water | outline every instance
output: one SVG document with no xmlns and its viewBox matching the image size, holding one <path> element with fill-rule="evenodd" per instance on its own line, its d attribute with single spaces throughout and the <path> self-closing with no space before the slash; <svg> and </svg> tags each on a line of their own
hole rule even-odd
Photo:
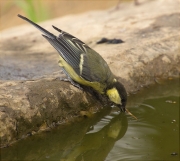
<svg viewBox="0 0 180 161">
<path fill-rule="evenodd" d="M 179 160 L 179 98 L 180 100 L 179 91 L 179 80 L 169 80 L 159 85 L 155 85 L 148 88 L 144 89 L 137 94 L 129 97 L 127 107 L 139 120 L 136 120 L 130 116 L 123 113 L 118 112 L 116 108 L 107 108 L 101 111 L 90 118 L 79 119 L 77 122 L 71 123 L 56 128 L 51 131 L 35 135 L 20 141 L 8 148 L 1 149 L 1 160 L 36 160 L 81 161 L 110 161 L 131 160 L 135 161 L 156 160 Z"/>
</svg>

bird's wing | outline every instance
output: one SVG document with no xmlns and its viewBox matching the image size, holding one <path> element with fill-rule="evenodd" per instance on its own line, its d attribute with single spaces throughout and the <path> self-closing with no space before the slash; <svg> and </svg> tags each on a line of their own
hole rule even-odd
<svg viewBox="0 0 180 161">
<path fill-rule="evenodd" d="M 61 53 L 62 54 L 65 56 L 63 58 L 71 65 L 78 75 L 80 75 L 82 78 L 91 82 L 95 82 L 107 83 L 108 79 L 112 79 L 113 76 L 109 68 L 109 67 L 103 58 L 95 51 L 88 46 L 83 42 L 77 38 L 70 34 L 61 30 L 54 26 L 53 27 L 54 29 L 60 32 L 60 34 L 58 38 L 56 39 L 62 44 L 67 48 L 63 51 L 67 53 L 65 54 L 63 54 L 62 50 Z"/>
<path fill-rule="evenodd" d="M 109 67 L 106 62 L 97 52 L 90 48 L 87 48 L 87 50 L 88 54 L 83 54 L 83 65 L 81 75 L 84 79 L 91 81 L 94 81 L 105 84 L 109 82 L 108 81 L 110 78 L 111 80 L 113 76 L 109 68 Z"/>
<path fill-rule="evenodd" d="M 61 33 L 56 39 L 47 37 L 48 36 L 44 36 L 59 53 L 68 64 L 73 68 L 76 73 L 84 79 L 89 81 L 92 82 L 103 82 L 108 79 L 107 78 L 109 73 L 109 68 L 107 64 L 104 60 L 99 54 L 89 47 L 87 45 L 77 38 L 61 30 L 60 29 Z M 57 28 L 53 26 L 53 27 L 57 29 Z"/>
<path fill-rule="evenodd" d="M 81 62 L 83 58 L 81 57 L 86 53 L 88 46 L 80 40 L 73 36 L 68 33 L 65 32 L 59 29 L 54 26 L 52 27 L 61 32 L 59 36 L 55 38 L 52 38 L 45 35 L 43 35 L 50 43 L 59 53 L 62 58 L 72 67 L 77 74 L 82 76 L 81 73 L 82 67 L 81 69 L 82 62 Z"/>
<path fill-rule="evenodd" d="M 54 26 L 52 27 L 59 32 L 61 33 L 58 37 L 43 28 L 37 24 L 33 22 L 27 18 L 20 15 L 17 15 L 21 18 L 25 20 L 30 23 L 38 29 L 44 34 L 43 37 L 45 37 L 53 47 L 57 50 L 60 55 L 74 70 L 74 71 L 84 79 L 92 82 L 99 81 L 97 82 L 102 82 L 107 81 L 107 77 L 109 77 L 111 73 L 109 68 L 107 64 L 104 60 L 99 54 L 89 47 L 83 42 L 77 38 L 68 33 L 61 30 Z"/>
</svg>

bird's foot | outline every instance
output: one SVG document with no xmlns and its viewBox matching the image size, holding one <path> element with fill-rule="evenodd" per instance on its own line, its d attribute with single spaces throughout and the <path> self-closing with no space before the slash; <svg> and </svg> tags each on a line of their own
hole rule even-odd
<svg viewBox="0 0 180 161">
<path fill-rule="evenodd" d="M 66 78 L 59 78 L 61 82 L 62 81 L 68 82 L 70 80 Z"/>
<path fill-rule="evenodd" d="M 75 82 L 69 77 L 67 78 L 60 78 L 61 81 L 69 82 L 74 86 L 81 90 L 83 90 L 83 89 L 79 84 Z"/>
<path fill-rule="evenodd" d="M 73 86 L 77 87 L 78 89 L 83 90 L 83 89 L 79 84 L 75 82 L 70 78 L 69 80 Z"/>
</svg>

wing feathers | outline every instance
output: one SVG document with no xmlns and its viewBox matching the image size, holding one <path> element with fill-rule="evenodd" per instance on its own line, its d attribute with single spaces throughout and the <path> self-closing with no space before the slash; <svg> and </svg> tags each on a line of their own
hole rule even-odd
<svg viewBox="0 0 180 161">
<path fill-rule="evenodd" d="M 83 42 L 70 34 L 63 31 L 54 26 L 51 26 L 61 34 L 58 37 L 53 34 L 49 32 L 43 28 L 25 17 L 24 17 L 20 15 L 17 16 L 28 22 L 40 30 L 40 31 L 44 33 L 43 37 L 48 40 L 48 41 L 58 52 L 63 59 L 73 68 L 76 73 L 82 77 L 82 78 L 91 82 L 101 82 L 103 83 L 108 80 L 106 78 L 112 75 L 110 70 L 107 65 L 107 64 L 104 60 L 99 54 L 89 47 Z"/>
<path fill-rule="evenodd" d="M 67 47 L 62 43 L 60 42 L 56 39 L 52 39 L 44 35 L 42 36 L 45 37 L 56 50 L 60 53 L 61 57 L 73 67 L 76 68 L 77 64 L 76 61 L 73 61 L 74 57 L 73 59 L 73 55 L 70 54 Z"/>
</svg>

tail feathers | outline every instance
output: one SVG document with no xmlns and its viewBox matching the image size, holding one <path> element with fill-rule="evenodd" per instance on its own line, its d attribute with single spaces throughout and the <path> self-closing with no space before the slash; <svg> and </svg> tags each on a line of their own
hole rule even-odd
<svg viewBox="0 0 180 161">
<path fill-rule="evenodd" d="M 56 38 L 56 36 L 51 33 L 40 26 L 33 22 L 27 18 L 19 14 L 17 16 L 28 22 L 34 26 L 42 32 L 47 36 L 49 36 L 47 37 L 54 39 L 52 38 Z"/>
</svg>

